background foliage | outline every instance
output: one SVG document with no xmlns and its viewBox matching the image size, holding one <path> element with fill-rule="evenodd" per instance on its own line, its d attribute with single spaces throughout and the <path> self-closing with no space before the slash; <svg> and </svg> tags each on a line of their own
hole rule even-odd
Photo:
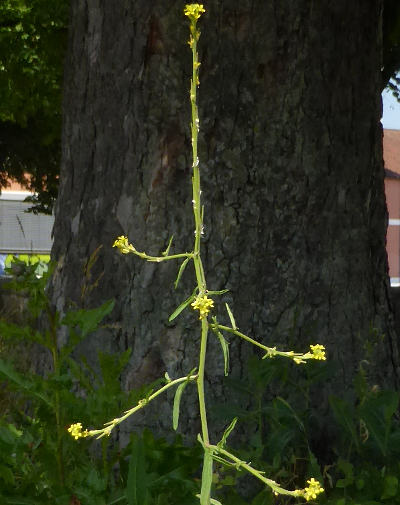
<svg viewBox="0 0 400 505">
<path fill-rule="evenodd" d="M 0 4 L 0 186 L 5 187 L 10 177 L 24 183 L 30 189 L 40 194 L 37 210 L 51 210 L 52 202 L 56 196 L 60 156 L 61 107 L 63 65 L 67 38 L 68 0 L 3 0 Z"/>
</svg>

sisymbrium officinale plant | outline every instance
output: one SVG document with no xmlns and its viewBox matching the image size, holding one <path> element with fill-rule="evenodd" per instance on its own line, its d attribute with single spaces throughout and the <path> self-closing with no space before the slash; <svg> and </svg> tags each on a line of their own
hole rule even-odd
<svg viewBox="0 0 400 505">
<path fill-rule="evenodd" d="M 221 345 L 224 357 L 224 374 L 228 375 L 229 363 L 228 343 L 224 335 L 228 334 L 240 338 L 261 349 L 264 354 L 263 359 L 282 356 L 292 360 L 297 364 L 302 364 L 310 360 L 326 360 L 324 346 L 318 344 L 310 346 L 310 350 L 305 353 L 278 350 L 274 347 L 269 347 L 239 331 L 230 307 L 225 303 L 231 326 L 221 325 L 214 314 L 214 298 L 223 294 L 228 290 L 214 291 L 208 289 L 201 254 L 201 239 L 203 234 L 204 208 L 201 201 L 200 166 L 198 155 L 198 136 L 200 129 L 197 101 L 197 89 L 199 85 L 199 71 L 200 63 L 198 59 L 197 46 L 200 35 L 197 22 L 205 10 L 202 4 L 188 4 L 183 13 L 188 17 L 190 33 L 189 44 L 192 54 L 192 73 L 190 91 L 191 116 L 192 164 L 192 200 L 195 232 L 192 251 L 178 254 L 170 254 L 171 238 L 167 248 L 160 256 L 152 256 L 136 250 L 125 235 L 118 237 L 113 244 L 122 254 L 133 254 L 149 262 L 160 262 L 174 260 L 183 260 L 180 265 L 175 283 L 176 288 L 186 267 L 192 263 L 195 273 L 196 285 L 192 294 L 174 311 L 169 320 L 175 319 L 184 309 L 191 308 L 198 312 L 199 330 L 201 334 L 197 365 L 183 377 L 171 379 L 166 372 L 164 385 L 141 400 L 134 406 L 119 417 L 105 423 L 103 428 L 89 430 L 83 428 L 81 423 L 73 423 L 68 430 L 74 438 L 109 436 L 115 427 L 169 389 L 177 386 L 173 409 L 173 428 L 178 429 L 180 400 L 184 389 L 190 382 L 197 386 L 201 431 L 197 438 L 204 451 L 202 476 L 201 480 L 200 505 L 222 505 L 211 497 L 213 469 L 214 461 L 248 472 L 270 488 L 275 495 L 285 495 L 302 498 L 308 501 L 315 499 L 324 490 L 315 478 L 308 479 L 305 489 L 287 490 L 274 481 L 265 476 L 263 471 L 256 469 L 249 463 L 240 459 L 226 449 L 227 438 L 234 428 L 237 421 L 236 417 L 225 430 L 219 442 L 215 443 L 210 442 L 204 386 L 204 375 L 206 364 L 207 341 L 210 330 L 215 334 Z"/>
</svg>

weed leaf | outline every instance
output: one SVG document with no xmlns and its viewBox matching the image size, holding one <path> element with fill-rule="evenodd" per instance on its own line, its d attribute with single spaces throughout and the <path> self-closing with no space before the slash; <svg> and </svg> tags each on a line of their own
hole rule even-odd
<svg viewBox="0 0 400 505">
<path fill-rule="evenodd" d="M 162 256 L 168 256 L 171 246 L 173 238 L 173 234 L 170 239 L 167 247 L 165 251 L 163 253 L 162 251 Z"/>
<path fill-rule="evenodd" d="M 230 434 L 233 430 L 234 429 L 238 419 L 239 418 L 235 417 L 230 424 L 225 430 L 221 439 L 221 440 L 217 445 L 222 448 L 224 448 L 226 444 L 227 439 Z"/>
<path fill-rule="evenodd" d="M 170 322 L 176 318 L 195 298 L 196 296 L 197 287 L 196 287 L 192 294 L 183 302 L 180 304 L 170 316 L 168 320 Z"/>
<path fill-rule="evenodd" d="M 129 505 L 146 505 L 148 501 L 147 478 L 145 466 L 145 455 L 144 446 L 142 438 L 138 437 L 132 440 L 132 451 L 129 464 L 128 476 L 126 492 L 126 498 Z"/>
<path fill-rule="evenodd" d="M 175 431 L 177 430 L 179 421 L 180 405 L 181 398 L 183 391 L 188 383 L 188 381 L 186 381 L 182 383 L 177 387 L 174 399 L 173 410 L 173 428 Z"/>
<path fill-rule="evenodd" d="M 176 289 L 178 285 L 184 271 L 190 259 L 189 257 L 185 259 L 180 266 L 177 277 L 174 283 L 174 285 L 175 289 Z"/>
<path fill-rule="evenodd" d="M 233 330 L 237 330 L 237 326 L 231 310 L 230 309 L 229 305 L 226 302 L 225 305 L 229 316 L 232 327 Z"/>
<path fill-rule="evenodd" d="M 224 375 L 228 377 L 229 371 L 229 344 L 223 336 L 221 332 L 217 331 L 216 333 L 220 343 L 223 352 L 224 360 Z"/>
</svg>

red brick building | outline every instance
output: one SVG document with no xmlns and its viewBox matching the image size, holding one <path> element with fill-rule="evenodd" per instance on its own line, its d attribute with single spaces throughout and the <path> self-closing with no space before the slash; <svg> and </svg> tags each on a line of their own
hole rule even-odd
<svg viewBox="0 0 400 505">
<path fill-rule="evenodd" d="M 391 286 L 400 286 L 400 130 L 394 130 L 384 129 L 383 147 L 385 167 L 385 184 L 386 198 L 389 216 L 389 220 L 387 234 L 387 248 Z"/>
</svg>

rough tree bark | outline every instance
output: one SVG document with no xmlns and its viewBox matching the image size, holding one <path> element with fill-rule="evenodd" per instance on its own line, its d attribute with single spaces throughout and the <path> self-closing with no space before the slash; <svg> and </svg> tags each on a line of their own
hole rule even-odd
<svg viewBox="0 0 400 505">
<path fill-rule="evenodd" d="M 371 380 L 395 384 L 399 374 L 397 343 L 391 326 L 385 246 L 386 211 L 384 194 L 380 120 L 381 0 L 300 0 L 294 3 L 287 0 L 217 0 L 206 5 L 207 13 L 201 21 L 200 156 L 206 215 L 204 250 L 209 289 L 229 288 L 231 304 L 240 327 L 263 342 L 301 351 L 316 342 L 324 344 L 337 369 L 326 390 L 347 390 L 361 361 L 367 359 Z M 82 303 L 83 267 L 90 253 L 102 245 L 93 274 L 104 276 L 84 302 L 94 306 L 113 296 L 118 301 L 111 318 L 116 327 L 96 333 L 82 350 L 93 357 L 95 348 L 116 351 L 132 347 L 132 359 L 123 382 L 125 388 L 135 388 L 168 372 L 173 378 L 193 368 L 199 336 L 191 330 L 196 314 L 187 314 L 168 324 L 167 317 L 192 289 L 190 274 L 175 293 L 172 284 L 179 265 L 146 263 L 135 257 L 120 255 L 110 247 L 117 236 L 125 233 L 138 249 L 154 255 L 165 249 L 170 234 L 174 234 L 174 252 L 190 250 L 193 236 L 190 185 L 189 77 L 191 61 L 181 0 L 114 0 L 73 0 L 65 85 L 62 171 L 54 234 L 53 257 L 59 262 L 51 287 L 54 303 L 61 311 L 71 302 Z M 224 398 L 220 351 L 214 342 L 210 343 L 208 383 L 212 400 Z M 170 426 L 170 402 L 165 399 L 135 419 L 135 425 Z M 242 376 L 248 345 L 232 340 L 233 376 Z M 195 394 L 184 398 L 186 410 L 182 426 L 189 422 L 191 433 L 198 432 Z"/>
</svg>

